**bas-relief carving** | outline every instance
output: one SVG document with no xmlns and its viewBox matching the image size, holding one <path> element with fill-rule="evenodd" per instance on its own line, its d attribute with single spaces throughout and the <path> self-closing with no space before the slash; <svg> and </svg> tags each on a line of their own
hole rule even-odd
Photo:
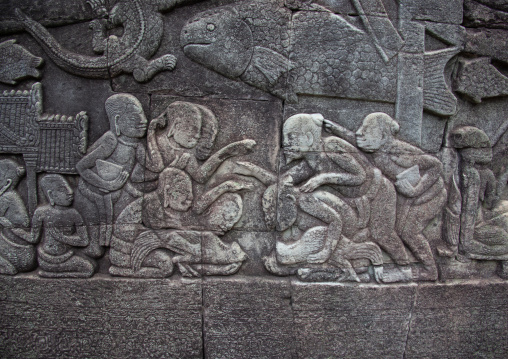
<svg viewBox="0 0 508 359">
<path fill-rule="evenodd" d="M 438 271 L 431 248 L 423 232 L 431 220 L 440 214 L 446 199 L 446 192 L 442 175 L 442 164 L 437 158 L 425 154 L 417 148 L 396 138 L 399 127 L 396 121 L 384 113 L 373 113 L 365 118 L 362 125 L 355 134 L 330 121 L 324 120 L 320 114 L 299 114 L 286 119 L 283 128 L 283 148 L 286 165 L 296 161 L 296 165 L 281 172 L 277 186 L 272 183 L 277 177 L 250 163 L 241 163 L 239 173 L 255 177 L 269 186 L 262 200 L 267 222 L 280 233 L 274 253 L 265 259 L 265 265 L 270 272 L 281 275 L 296 273 L 303 279 L 336 279 L 360 281 L 351 264 L 351 260 L 369 260 L 372 265 L 375 279 L 380 282 L 419 280 L 437 280 Z M 397 266 L 384 272 L 381 248 L 385 251 Z M 406 250 L 406 246 L 421 265 L 411 266 Z M 305 219 L 304 215 L 320 222 L 318 226 Z M 325 129 L 333 136 L 322 136 Z"/>
<path fill-rule="evenodd" d="M 87 2 L 91 7 L 96 18 L 90 22 L 90 28 L 92 35 L 92 47 L 94 52 L 100 56 L 88 56 L 71 52 L 60 44 L 45 27 L 25 14 L 20 10 L 16 8 L 16 14 L 26 31 L 32 35 L 56 64 L 67 72 L 80 76 L 94 78 L 107 79 L 125 73 L 132 73 L 136 81 L 141 82 L 150 81 L 158 72 L 174 70 L 176 63 L 176 57 L 171 54 L 166 54 L 153 60 L 149 60 L 159 48 L 163 34 L 163 24 L 161 12 L 169 11 L 187 1 L 183 0 L 157 0 L 153 1 L 135 0 L 124 0 L 116 2 L 112 8 L 108 9 L 106 0 L 91 0 Z M 121 36 L 107 34 L 115 28 L 122 28 L 123 32 Z"/>
<path fill-rule="evenodd" d="M 29 200 L 28 204 L 30 215 L 34 212 L 37 203 L 36 172 L 64 173 L 71 174 L 76 173 L 75 165 L 86 151 L 87 145 L 88 119 L 87 113 L 83 111 L 74 116 L 43 114 L 42 93 L 42 87 L 41 83 L 34 83 L 30 90 L 4 91 L 0 96 L 0 153 L 17 154 L 22 154 L 26 164 L 27 178 L 29 190 Z"/>
<path fill-rule="evenodd" d="M 508 231 L 503 191 L 507 181 L 505 172 L 494 166 L 490 139 L 479 127 L 459 126 L 450 131 L 450 145 L 457 150 L 460 161 L 447 176 L 438 154 L 427 154 L 412 143 L 400 139 L 402 130 L 420 136 L 423 110 L 445 117 L 456 113 L 456 94 L 476 103 L 507 95 L 502 53 L 479 41 L 492 32 L 502 49 L 506 42 L 498 32 L 504 28 L 466 30 L 455 23 L 439 23 L 429 15 L 409 17 L 416 9 L 401 6 L 397 25 L 381 1 L 352 1 L 351 10 L 340 12 L 330 1 L 240 1 L 193 15 L 180 32 L 181 47 L 187 57 L 227 77 L 237 79 L 291 102 L 306 94 L 395 103 L 396 120 L 383 112 L 368 114 L 355 133 L 344 128 L 340 119 L 325 119 L 319 114 L 299 113 L 286 119 L 282 128 L 282 163 L 278 174 L 236 157 L 262 150 L 249 138 L 216 149 L 215 140 L 220 133 L 220 121 L 207 106 L 176 100 L 150 122 L 136 96 L 120 92 L 105 101 L 106 118 L 91 120 L 109 122 L 109 130 L 87 148 L 88 117 L 83 111 L 74 117 L 42 114 L 42 86 L 36 82 L 30 90 L 5 91 L 0 97 L 0 152 L 23 155 L 25 167 L 10 159 L 1 159 L 1 273 L 8 274 L 32 270 L 38 265 L 39 275 L 47 277 L 90 277 L 108 258 L 110 275 L 144 278 L 170 276 L 177 270 L 186 277 L 235 274 L 249 258 L 241 246 L 227 237 L 244 213 L 244 193 L 254 190 L 253 180 L 266 188 L 256 203 L 263 211 L 267 228 L 276 235 L 272 252 L 261 260 L 268 272 L 277 275 L 295 275 L 302 281 L 376 281 L 380 283 L 438 280 L 438 270 L 434 253 L 464 261 L 500 261 L 500 276 L 508 277 Z M 79 76 L 105 79 L 130 72 L 138 82 L 147 82 L 160 71 L 173 70 L 177 58 L 168 54 L 150 61 L 163 40 L 162 14 L 186 1 L 119 1 L 110 8 L 98 0 L 89 2 L 95 18 L 90 24 L 93 51 L 100 56 L 84 56 L 65 50 L 43 26 L 18 11 L 19 20 L 59 67 Z M 12 85 L 27 77 L 39 77 L 40 59 L 12 41 L 0 43 L 1 81 Z M 443 228 L 441 243 L 430 238 L 428 228 L 435 222 Z M 426 32 L 443 43 L 438 50 L 426 50 Z M 481 1 L 501 18 L 506 9 L 494 2 Z M 17 190 L 26 170 L 27 205 Z M 464 46 L 464 52 L 456 63 L 448 61 Z M 226 160 L 234 172 L 222 179 Z M 454 94 L 447 85 L 448 72 L 452 72 Z"/>
<path fill-rule="evenodd" d="M 237 192 L 252 188 L 247 182 L 228 180 L 212 188 L 202 185 L 209 181 L 222 163 L 229 158 L 250 152 L 255 144 L 254 140 L 244 140 L 230 144 L 215 153 L 211 153 L 218 130 L 218 122 L 213 113 L 205 106 L 177 101 L 168 106 L 162 114 L 151 122 L 148 128 L 146 168 L 153 173 L 159 173 L 157 189 L 145 195 L 142 200 L 135 201 L 121 213 L 118 222 L 135 223 L 133 227 L 116 231 L 111 247 L 110 255 L 113 266 L 109 269 L 111 274 L 125 276 L 168 276 L 172 274 L 174 262 L 182 275 L 194 277 L 204 274 L 225 275 L 237 272 L 246 256 L 237 243 L 226 244 L 219 238 L 230 230 L 241 217 L 243 208 L 242 198 Z"/>
<path fill-rule="evenodd" d="M 17 44 L 16 45 L 16 40 L 9 40 L 4 42 L 0 43 L 0 82 L 13 85 L 16 85 L 19 81 L 30 77 L 38 79 L 41 75 L 39 68 L 43 62 L 42 58 L 35 56 L 23 47 Z"/>
<path fill-rule="evenodd" d="M 472 126 L 463 126 L 455 129 L 451 132 L 453 144 L 458 150 L 461 161 L 460 166 L 460 182 L 462 193 L 458 247 L 458 253 L 468 258 L 482 260 L 496 260 L 501 261 L 501 270 L 499 274 L 504 278 L 508 277 L 508 228 L 506 220 L 507 206 L 506 201 L 503 197 L 503 191 L 506 185 L 508 175 L 505 171 L 496 178 L 490 166 L 493 157 L 491 145 L 489 138 L 484 131 Z"/>
<path fill-rule="evenodd" d="M 388 17 L 381 1 L 353 1 L 362 23 L 351 22 L 346 17 L 332 13 L 324 7 L 313 5 L 313 11 L 296 11 L 293 15 L 291 10 L 306 9 L 306 4 L 286 5 L 284 1 L 255 0 L 240 2 L 200 13 L 188 21 L 181 33 L 181 45 L 185 54 L 193 60 L 229 78 L 241 80 L 283 99 L 297 101 L 297 94 L 308 94 L 395 102 L 397 90 L 397 55 L 404 45 L 404 41 Z M 428 52 L 421 50 L 425 100 L 420 111 L 425 109 L 443 116 L 449 116 L 456 111 L 456 99 L 445 83 L 444 68 L 449 59 L 458 52 L 459 48 L 455 46 L 447 49 Z M 263 18 L 259 15 L 268 5 L 271 9 Z"/>
</svg>

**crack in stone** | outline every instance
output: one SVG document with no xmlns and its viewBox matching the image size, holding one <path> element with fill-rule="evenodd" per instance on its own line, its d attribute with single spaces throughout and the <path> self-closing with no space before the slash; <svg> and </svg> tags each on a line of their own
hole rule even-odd
<svg viewBox="0 0 508 359">
<path fill-rule="evenodd" d="M 407 353 L 409 335 L 411 331 L 411 328 L 413 311 L 415 307 L 418 296 L 418 292 L 419 286 L 417 285 L 415 290 L 414 299 L 410 309 L 407 330 L 405 338 L 404 350 L 403 352 L 402 359 L 406 359 L 406 351 Z"/>
</svg>

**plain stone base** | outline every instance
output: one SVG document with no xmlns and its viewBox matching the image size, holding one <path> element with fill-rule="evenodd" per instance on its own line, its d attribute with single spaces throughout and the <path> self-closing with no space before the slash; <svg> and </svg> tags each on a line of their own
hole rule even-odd
<svg viewBox="0 0 508 359">
<path fill-rule="evenodd" d="M 0 277 L 0 357 L 7 358 L 323 358 L 508 358 L 508 282 L 499 280 L 459 281 L 435 284 L 384 285 L 364 284 L 355 285 L 302 283 L 289 278 L 245 277 L 220 277 L 191 280 L 176 278 L 161 280 L 119 279 L 99 275 L 87 280 L 47 280 L 31 274 L 14 277 Z"/>
</svg>

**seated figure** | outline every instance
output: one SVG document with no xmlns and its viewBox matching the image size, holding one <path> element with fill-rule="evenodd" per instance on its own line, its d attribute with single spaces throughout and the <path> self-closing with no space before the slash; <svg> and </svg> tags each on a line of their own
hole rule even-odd
<svg viewBox="0 0 508 359">
<path fill-rule="evenodd" d="M 61 175 L 50 174 L 44 176 L 40 181 L 40 185 L 49 203 L 38 208 L 34 213 L 32 227 L 33 240 L 38 240 L 42 233 L 42 239 L 38 251 L 39 275 L 43 277 L 63 277 L 82 278 L 91 277 L 95 271 L 96 266 L 94 261 L 83 255 L 76 253 L 76 247 L 87 247 L 90 243 L 87 229 L 81 216 L 75 209 L 70 207 L 73 201 L 74 194 L 67 182 Z"/>
<path fill-rule="evenodd" d="M 242 198 L 236 193 L 227 193 L 249 188 L 249 185 L 239 182 L 227 181 L 210 190 L 195 200 L 190 176 L 181 170 L 170 167 L 161 172 L 157 190 L 146 195 L 143 201 L 138 200 L 129 205 L 119 217 L 118 221 L 129 224 L 117 226 L 111 245 L 110 256 L 112 264 L 109 271 L 113 275 L 144 277 L 166 277 L 173 273 L 173 263 L 177 264 L 180 271 L 184 276 L 198 276 L 202 274 L 226 275 L 236 272 L 247 257 L 237 243 L 227 244 L 221 241 L 219 237 L 229 231 L 240 218 L 243 208 Z"/>
<path fill-rule="evenodd" d="M 300 200 L 298 191 L 293 185 L 291 178 L 285 178 L 281 184 L 268 186 L 263 197 L 263 208 L 268 227 L 277 229 L 278 233 L 275 248 L 271 255 L 264 258 L 264 263 L 267 270 L 273 274 L 282 275 L 296 274 L 301 280 L 312 281 L 332 280 L 345 281 L 360 281 L 350 261 L 359 259 L 368 260 L 374 267 L 374 276 L 377 281 L 382 281 L 383 267 L 383 257 L 380 249 L 375 243 L 366 241 L 359 244 L 350 240 L 342 234 L 342 221 L 336 220 L 327 225 L 324 223 L 307 226 L 303 223 L 302 217 L 303 211 L 299 204 Z M 318 192 L 314 193 L 319 196 Z"/>
<path fill-rule="evenodd" d="M 24 168 L 9 159 L 0 160 L 0 273 L 12 275 L 34 269 L 36 262 L 36 256 L 35 249 L 31 235 L 27 229 L 29 225 L 29 217 L 23 201 L 15 188 L 25 172 Z"/>
</svg>

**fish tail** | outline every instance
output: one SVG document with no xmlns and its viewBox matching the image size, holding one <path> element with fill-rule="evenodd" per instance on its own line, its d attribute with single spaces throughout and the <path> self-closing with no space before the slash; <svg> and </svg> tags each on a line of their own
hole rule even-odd
<svg viewBox="0 0 508 359">
<path fill-rule="evenodd" d="M 423 92 L 424 100 L 424 109 L 436 114 L 444 116 L 452 116 L 456 111 L 458 101 L 446 83 L 444 73 L 445 67 L 448 61 L 460 51 L 460 47 L 451 48 L 427 52 L 424 55 L 424 88 Z"/>
</svg>

